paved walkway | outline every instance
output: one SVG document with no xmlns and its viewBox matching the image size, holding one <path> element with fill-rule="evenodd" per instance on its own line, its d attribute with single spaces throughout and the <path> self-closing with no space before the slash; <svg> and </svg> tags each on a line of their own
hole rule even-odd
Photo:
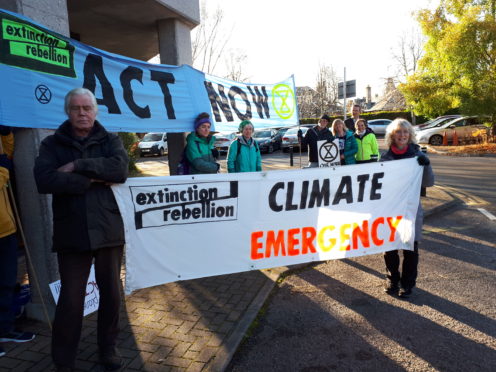
<svg viewBox="0 0 496 372">
<path fill-rule="evenodd" d="M 273 288 L 279 275 L 289 268 L 283 267 L 270 270 L 255 271 L 177 282 L 137 291 L 124 299 L 121 314 L 121 329 L 118 346 L 123 356 L 125 364 L 124 371 L 222 371 L 228 364 L 245 334 Z M 0 358 L 0 371 L 48 371 L 52 369 L 50 350 L 51 333 L 49 327 L 42 323 L 24 320 L 20 326 L 27 330 L 36 332 L 37 336 L 34 341 L 24 344 L 2 343 L 7 354 Z M 101 371 L 97 361 L 96 326 L 97 317 L 95 313 L 85 317 L 76 368 L 82 371 Z M 422 201 L 427 215 L 438 212 L 459 200 L 449 191 L 437 186 L 429 189 Z"/>
</svg>

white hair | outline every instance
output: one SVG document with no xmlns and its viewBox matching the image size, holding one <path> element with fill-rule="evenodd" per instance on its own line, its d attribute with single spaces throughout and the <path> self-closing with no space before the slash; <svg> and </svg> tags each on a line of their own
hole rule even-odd
<svg viewBox="0 0 496 372">
<path fill-rule="evenodd" d="M 65 97 L 64 105 L 64 109 L 66 114 L 69 115 L 69 110 L 70 102 L 73 96 L 78 96 L 85 95 L 91 98 L 95 113 L 98 113 L 98 107 L 97 103 L 96 98 L 93 93 L 89 90 L 85 88 L 75 88 L 68 92 Z"/>
</svg>

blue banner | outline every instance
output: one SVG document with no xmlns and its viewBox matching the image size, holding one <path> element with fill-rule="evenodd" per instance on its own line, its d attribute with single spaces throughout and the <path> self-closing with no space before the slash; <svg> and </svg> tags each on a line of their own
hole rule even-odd
<svg viewBox="0 0 496 372">
<path fill-rule="evenodd" d="M 98 103 L 98 120 L 110 131 L 137 132 L 163 131 L 168 132 L 187 132 L 193 130 L 193 120 L 201 112 L 210 112 L 214 131 L 236 130 L 241 120 L 250 119 L 257 128 L 280 127 L 299 124 L 293 76 L 275 84 L 250 84 L 237 82 L 208 75 L 187 65 L 177 66 L 153 64 L 111 53 L 89 46 L 54 32 L 21 15 L 0 9 L 0 124 L 18 127 L 56 129 L 66 118 L 63 107 L 65 94 L 73 88 L 84 87 L 94 92 Z"/>
</svg>

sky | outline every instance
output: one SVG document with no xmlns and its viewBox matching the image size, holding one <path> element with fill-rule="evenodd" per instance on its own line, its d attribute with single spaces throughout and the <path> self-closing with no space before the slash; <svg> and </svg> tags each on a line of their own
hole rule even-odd
<svg viewBox="0 0 496 372">
<path fill-rule="evenodd" d="M 412 12 L 424 8 L 433 8 L 439 0 L 357 0 L 353 1 L 339 0 L 206 0 L 209 12 L 220 6 L 225 16 L 224 27 L 231 34 L 228 47 L 238 49 L 248 57 L 243 71 L 251 83 L 274 83 L 282 80 L 291 75 L 295 76 L 296 85 L 314 87 L 320 65 L 331 66 L 341 80 L 346 67 L 346 80 L 356 80 L 358 97 L 365 97 L 365 87 L 369 84 L 372 88 L 372 96 L 381 95 L 384 87 L 385 79 L 395 75 L 397 66 L 392 57 L 402 35 L 414 32 L 420 32 Z"/>
</svg>

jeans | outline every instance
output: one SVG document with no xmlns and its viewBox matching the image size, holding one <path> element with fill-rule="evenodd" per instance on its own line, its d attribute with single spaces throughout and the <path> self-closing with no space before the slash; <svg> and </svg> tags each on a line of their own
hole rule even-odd
<svg viewBox="0 0 496 372">
<path fill-rule="evenodd" d="M 15 315 L 13 311 L 14 292 L 17 279 L 17 244 L 16 233 L 0 238 L 0 335 L 10 332 L 14 327 Z"/>
<path fill-rule="evenodd" d="M 95 251 L 75 252 L 61 252 L 57 253 L 61 283 L 61 289 L 59 299 L 57 304 L 52 334 L 52 356 L 54 363 L 58 366 L 74 367 L 78 345 L 81 333 L 87 282 L 92 263 L 94 258 L 96 283 L 99 289 L 100 299 L 98 311 L 97 334 L 97 342 L 101 353 L 112 350 L 115 346 L 119 328 L 119 312 L 121 297 L 121 290 L 120 273 L 122 254 L 122 246 L 117 247 L 102 248 Z"/>
</svg>

